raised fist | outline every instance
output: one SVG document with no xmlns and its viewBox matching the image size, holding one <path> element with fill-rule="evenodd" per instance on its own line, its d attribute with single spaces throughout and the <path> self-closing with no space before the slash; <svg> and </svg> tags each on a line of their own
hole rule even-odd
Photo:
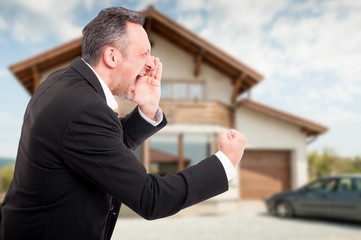
<svg viewBox="0 0 361 240">
<path fill-rule="evenodd" d="M 245 147 L 247 143 L 247 140 L 245 136 L 239 132 L 233 129 L 232 129 L 227 132 L 228 131 L 221 131 L 219 137 L 219 141 L 220 151 L 222 151 L 230 160 L 234 167 L 236 167 L 243 155 Z"/>
</svg>

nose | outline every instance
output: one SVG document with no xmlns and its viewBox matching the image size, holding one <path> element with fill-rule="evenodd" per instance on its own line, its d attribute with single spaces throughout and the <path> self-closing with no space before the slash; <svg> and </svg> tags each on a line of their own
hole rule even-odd
<svg viewBox="0 0 361 240">
<path fill-rule="evenodd" d="M 145 67 L 147 71 L 150 71 L 154 69 L 155 67 L 155 58 L 152 56 L 148 56 L 145 63 Z"/>
</svg>

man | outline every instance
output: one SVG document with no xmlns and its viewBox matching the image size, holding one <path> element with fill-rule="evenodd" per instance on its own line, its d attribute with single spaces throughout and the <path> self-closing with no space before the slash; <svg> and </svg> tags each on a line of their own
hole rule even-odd
<svg viewBox="0 0 361 240">
<path fill-rule="evenodd" d="M 162 65 L 159 60 L 150 55 L 150 44 L 146 33 L 143 28 L 144 18 L 140 13 L 120 8 L 110 8 L 103 11 L 83 29 L 82 57 L 75 60 L 66 68 L 54 72 L 41 84 L 31 99 L 25 113 L 15 170 L 14 177 L 0 210 L 0 238 L 4 240 L 15 239 L 110 239 L 118 214 L 121 202 L 125 204 L 147 220 L 169 216 L 184 208 L 228 190 L 228 181 L 234 174 L 236 166 L 243 155 L 246 139 L 243 135 L 234 130 L 220 133 L 220 151 L 199 163 L 176 174 L 163 177 L 147 174 L 144 168 L 131 151 L 146 139 L 166 125 L 166 120 L 159 106 Z M 137 108 L 120 120 L 112 110 L 117 108 L 117 104 L 112 95 L 126 98 L 138 104 Z"/>
</svg>

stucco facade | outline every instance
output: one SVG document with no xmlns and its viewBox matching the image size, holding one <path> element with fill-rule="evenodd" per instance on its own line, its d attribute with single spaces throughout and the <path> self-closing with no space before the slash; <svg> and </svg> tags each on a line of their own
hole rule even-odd
<svg viewBox="0 0 361 240">
<path fill-rule="evenodd" d="M 163 82 L 174 81 L 178 81 L 199 82 L 204 84 L 204 95 L 205 99 L 216 100 L 229 105 L 231 104 L 231 95 L 233 91 L 233 85 L 230 79 L 213 68 L 206 64 L 202 64 L 200 68 L 200 73 L 196 78 L 194 75 L 195 61 L 194 57 L 175 45 L 166 40 L 157 34 L 151 34 L 151 42 L 153 43 L 152 50 L 152 54 L 159 57 L 163 65 L 163 71 L 162 80 Z"/>
<path fill-rule="evenodd" d="M 242 106 L 238 106 L 235 111 L 235 128 L 246 135 L 248 140 L 247 149 L 264 150 L 289 150 L 291 153 L 291 185 L 294 189 L 307 182 L 307 169 L 306 134 L 301 131 L 299 126 L 273 117 Z M 208 100 L 215 100 L 231 106 L 231 96 L 233 87 L 231 79 L 206 64 L 202 64 L 199 76 L 194 77 L 194 57 L 156 34 L 152 34 L 152 54 L 159 56 L 163 64 L 163 72 L 162 81 L 181 81 L 200 82 L 204 83 L 204 98 Z M 184 123 L 185 124 L 170 124 L 158 134 L 198 133 L 209 133 L 216 134 L 228 128 L 224 126 L 204 125 Z M 230 191 L 216 199 L 220 200 L 229 199 L 239 199 L 239 176 L 230 183 Z"/>
<path fill-rule="evenodd" d="M 247 149 L 255 149 L 266 150 L 270 149 L 275 150 L 289 150 L 291 153 L 291 183 L 292 188 L 296 188 L 306 183 L 308 179 L 307 172 L 307 162 L 306 135 L 301 130 L 299 126 L 292 124 L 245 107 L 239 106 L 236 110 L 236 128 L 247 136 L 248 142 Z"/>
</svg>

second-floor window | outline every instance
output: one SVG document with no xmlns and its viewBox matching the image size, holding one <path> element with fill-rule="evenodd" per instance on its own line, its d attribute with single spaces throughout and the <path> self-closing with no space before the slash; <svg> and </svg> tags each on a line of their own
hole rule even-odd
<svg viewBox="0 0 361 240">
<path fill-rule="evenodd" d="M 201 100 L 204 98 L 204 86 L 202 83 L 184 82 L 162 82 L 161 87 L 162 94 L 162 98 L 167 99 L 176 99 Z"/>
</svg>

